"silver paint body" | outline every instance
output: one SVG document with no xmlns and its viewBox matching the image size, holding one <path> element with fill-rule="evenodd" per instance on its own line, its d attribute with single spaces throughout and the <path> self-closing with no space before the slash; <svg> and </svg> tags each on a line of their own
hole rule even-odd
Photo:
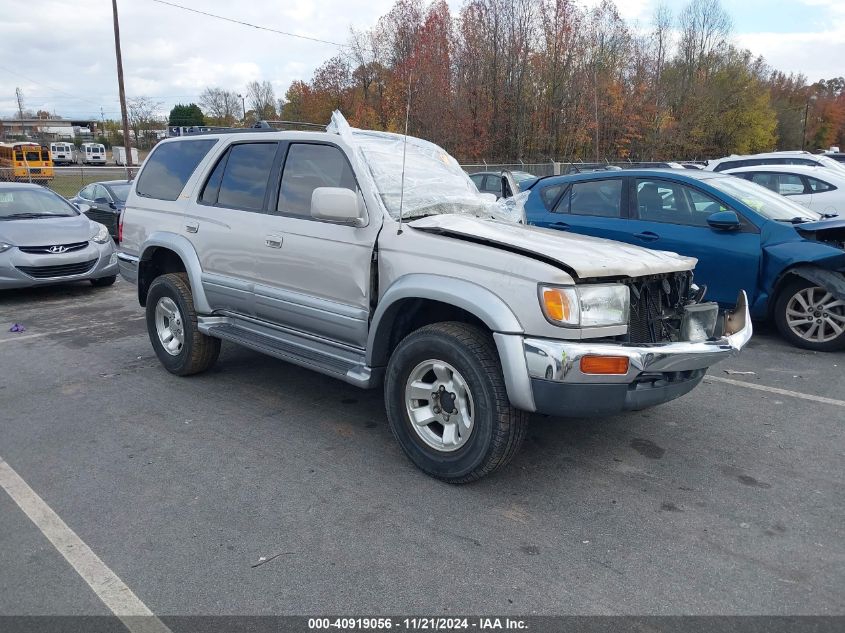
<svg viewBox="0 0 845 633">
<path fill-rule="evenodd" d="M 128 198 L 119 257 L 123 276 L 136 282 L 139 268 L 156 248 L 167 248 L 180 256 L 187 270 L 202 331 L 240 343 L 366 387 L 377 385 L 384 363 L 382 346 L 391 305 L 406 298 L 430 299 L 460 307 L 475 315 L 493 332 L 512 405 L 534 411 L 526 339 L 547 346 L 566 343 L 569 355 L 582 341 L 624 334 L 628 326 L 569 328 L 554 326 L 543 316 L 538 299 L 538 284 L 573 285 L 576 279 L 639 276 L 693 269 L 694 259 L 605 240 L 460 215 L 439 215 L 403 223 L 401 230 L 365 177 L 366 163 L 340 135 L 315 132 L 278 132 L 261 134 L 203 135 L 218 142 L 196 169 L 176 202 L 140 198 L 133 189 Z M 231 143 L 253 140 L 318 142 L 334 145 L 346 153 L 358 181 L 362 218 L 357 227 L 316 220 L 211 207 L 196 201 L 207 175 Z M 725 356 L 707 347 L 687 343 L 683 354 L 701 354 L 703 368 Z M 734 353 L 740 346 L 723 340 L 720 350 Z"/>
</svg>

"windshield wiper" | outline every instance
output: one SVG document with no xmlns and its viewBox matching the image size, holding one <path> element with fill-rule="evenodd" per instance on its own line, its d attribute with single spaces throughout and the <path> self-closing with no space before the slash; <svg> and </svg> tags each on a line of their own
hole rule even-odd
<svg viewBox="0 0 845 633">
<path fill-rule="evenodd" d="M 775 221 L 794 224 L 799 224 L 811 221 L 810 219 L 799 216 L 796 216 L 790 219 L 786 219 L 780 218 Z"/>
<path fill-rule="evenodd" d="M 4 217 L 7 219 L 19 219 L 21 218 L 26 219 L 48 217 L 65 217 L 58 214 L 50 213 L 35 213 L 30 212 L 26 213 L 15 213 Z"/>
</svg>

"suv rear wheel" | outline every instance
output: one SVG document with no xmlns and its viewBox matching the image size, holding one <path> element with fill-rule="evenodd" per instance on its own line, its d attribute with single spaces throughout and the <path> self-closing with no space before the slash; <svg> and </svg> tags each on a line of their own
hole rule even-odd
<svg viewBox="0 0 845 633">
<path fill-rule="evenodd" d="M 157 277 L 151 284 L 147 295 L 146 308 L 146 320 L 149 337 L 153 347 L 162 365 L 171 373 L 183 376 L 199 373 L 211 367 L 216 361 L 220 351 L 220 340 L 203 334 L 198 330 L 196 313 L 194 308 L 191 288 L 186 273 L 170 273 Z"/>
<path fill-rule="evenodd" d="M 796 277 L 784 286 L 776 301 L 774 317 L 778 328 L 783 337 L 792 344 L 803 348 L 818 351 L 834 351 L 845 348 L 845 301 L 838 299 L 828 290 L 800 277 Z"/>
<path fill-rule="evenodd" d="M 510 406 L 505 387 L 500 361 L 491 337 L 479 328 L 462 323 L 448 322 L 426 326 L 410 334 L 397 346 L 389 361 L 385 383 L 385 400 L 390 427 L 399 444 L 414 464 L 429 475 L 451 483 L 463 483 L 476 480 L 507 464 L 517 452 L 526 432 L 528 415 Z"/>
</svg>

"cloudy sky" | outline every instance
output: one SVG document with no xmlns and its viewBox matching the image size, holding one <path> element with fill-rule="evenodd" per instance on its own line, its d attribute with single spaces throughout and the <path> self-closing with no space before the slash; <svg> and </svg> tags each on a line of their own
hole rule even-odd
<svg viewBox="0 0 845 633">
<path fill-rule="evenodd" d="M 127 95 L 153 97 L 166 113 L 174 103 L 195 101 L 204 87 L 214 85 L 242 91 L 247 81 L 269 79 L 281 97 L 294 79 L 309 79 L 314 68 L 338 51 L 337 46 L 279 35 L 186 12 L 151 0 L 118 0 Z M 44 109 L 69 118 L 98 117 L 119 118 L 110 0 L 0 0 L 0 14 L 3 18 L 0 42 L 0 117 L 16 114 L 15 87 L 22 88 L 27 110 Z M 845 75 L 845 0 L 721 0 L 733 19 L 736 43 L 764 56 L 776 69 L 804 73 L 811 81 Z M 280 30 L 334 42 L 346 42 L 350 27 L 367 28 L 388 11 L 394 0 L 172 0 L 178 4 Z M 646 27 L 659 0 L 616 0 L 622 14 L 631 23 Z M 677 14 L 687 0 L 663 0 Z M 449 0 L 456 14 L 464 0 Z M 578 0 L 589 6 L 599 0 Z"/>
</svg>

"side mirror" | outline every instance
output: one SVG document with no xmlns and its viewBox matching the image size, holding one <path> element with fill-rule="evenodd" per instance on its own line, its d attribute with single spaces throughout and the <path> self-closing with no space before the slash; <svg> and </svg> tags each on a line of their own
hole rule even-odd
<svg viewBox="0 0 845 633">
<path fill-rule="evenodd" d="M 104 205 L 108 205 L 109 203 L 108 199 L 104 197 L 99 197 L 94 200 L 95 203 Z"/>
<path fill-rule="evenodd" d="M 357 193 L 349 189 L 334 187 L 318 187 L 313 191 L 311 201 L 311 216 L 316 219 L 334 223 L 361 226 L 363 221 Z"/>
<path fill-rule="evenodd" d="M 716 230 L 729 231 L 740 229 L 742 225 L 738 216 L 734 211 L 722 211 L 711 214 L 707 218 L 707 222 L 710 227 Z"/>
</svg>

